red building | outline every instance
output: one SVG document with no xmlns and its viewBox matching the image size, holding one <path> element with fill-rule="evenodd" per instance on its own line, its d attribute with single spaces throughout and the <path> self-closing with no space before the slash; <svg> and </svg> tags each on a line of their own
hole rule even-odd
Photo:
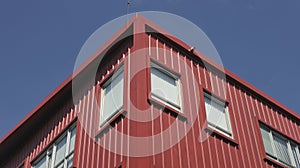
<svg viewBox="0 0 300 168">
<path fill-rule="evenodd" d="M 207 57 L 166 32 L 140 15 L 136 15 L 71 76 L 59 86 L 19 123 L 0 140 L 0 167 L 52 167 L 180 167 L 184 168 L 193 167 L 239 167 L 243 168 L 280 167 L 300 167 L 300 116 L 243 80 L 231 72 L 212 61 Z"/>
</svg>

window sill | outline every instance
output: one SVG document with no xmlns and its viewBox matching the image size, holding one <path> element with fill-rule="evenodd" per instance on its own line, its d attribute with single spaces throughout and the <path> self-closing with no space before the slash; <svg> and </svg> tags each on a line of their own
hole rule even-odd
<svg viewBox="0 0 300 168">
<path fill-rule="evenodd" d="M 217 137 L 223 140 L 233 146 L 238 146 L 238 142 L 232 138 L 228 136 L 225 135 L 219 131 L 212 128 L 208 126 L 205 128 L 205 131 L 212 134 L 212 135 Z"/>
<path fill-rule="evenodd" d="M 181 120 L 185 122 L 188 122 L 188 119 L 182 112 L 175 108 L 162 101 L 160 101 L 154 98 L 150 95 L 148 98 L 149 103 L 157 106 L 163 110 L 165 112 L 170 112 L 173 116 L 177 117 Z"/>
<path fill-rule="evenodd" d="M 270 164 L 274 165 L 276 167 L 284 168 L 288 168 L 288 166 L 284 164 L 279 162 L 279 161 L 272 159 L 267 156 L 265 156 L 264 161 L 268 162 Z"/>
<path fill-rule="evenodd" d="M 117 112 L 116 112 L 112 118 L 111 118 L 96 131 L 95 136 L 96 141 L 100 138 L 107 132 L 109 131 L 110 127 L 113 127 L 114 125 L 118 120 L 119 119 L 126 115 L 127 111 L 122 108 Z"/>
</svg>

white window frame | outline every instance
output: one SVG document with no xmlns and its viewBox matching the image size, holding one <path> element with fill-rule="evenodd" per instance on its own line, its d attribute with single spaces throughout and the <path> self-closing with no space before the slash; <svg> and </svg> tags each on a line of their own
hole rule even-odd
<svg viewBox="0 0 300 168">
<path fill-rule="evenodd" d="M 106 81 L 104 83 L 101 87 L 101 101 L 100 106 L 99 125 L 100 128 L 106 124 L 117 112 L 121 110 L 124 105 L 124 97 L 125 83 L 125 79 L 124 64 L 121 64 L 117 70 L 115 70 L 115 71 L 111 77 Z M 105 102 L 105 92 L 107 88 L 115 79 L 119 77 L 119 75 L 123 75 L 123 91 L 121 97 L 122 95 L 122 105 L 115 110 L 116 111 L 111 112 L 108 118 L 104 120 L 103 121 L 103 117 Z"/>
<path fill-rule="evenodd" d="M 285 137 L 279 133 L 271 129 L 267 126 L 261 123 L 259 124 L 261 128 L 265 130 L 265 131 L 269 132 L 270 141 L 273 152 L 273 154 L 270 154 L 266 152 L 266 156 L 283 164 L 290 167 L 296 167 L 296 161 L 292 152 L 292 143 L 295 147 L 296 145 L 296 151 L 298 158 L 299 161 L 300 159 L 300 146 L 296 143 L 289 139 Z M 289 157 L 291 164 L 286 163 L 282 161 L 278 158 L 277 151 L 275 147 L 274 139 L 274 135 L 281 139 L 288 142 L 287 143 Z M 265 145 L 264 148 L 265 150 Z"/>
<path fill-rule="evenodd" d="M 182 97 L 181 88 L 180 75 L 173 72 L 153 61 L 151 61 L 150 64 L 150 80 L 152 81 L 151 77 L 152 69 L 153 68 L 154 68 L 164 74 L 168 76 L 173 79 L 174 79 L 176 85 L 177 91 L 178 100 L 178 104 L 176 104 L 165 98 L 158 95 L 154 93 L 153 92 L 152 90 L 153 88 L 150 81 L 151 89 L 151 97 L 157 101 L 162 102 L 162 103 L 167 105 L 179 111 L 180 112 L 182 112 Z"/>
<path fill-rule="evenodd" d="M 65 168 L 69 168 L 67 166 L 67 161 L 72 157 L 74 157 L 74 153 L 75 143 L 72 151 L 69 151 L 70 144 L 71 138 L 71 133 L 74 128 L 76 133 L 76 125 L 77 124 L 72 124 L 54 143 L 48 147 L 48 149 L 40 156 L 34 161 L 33 160 L 32 168 L 36 168 L 36 166 L 45 156 L 46 158 L 46 168 L 55 168 L 54 162 L 55 164 L 56 147 L 59 142 L 65 137 L 67 137 L 65 152 L 64 157 L 60 163 L 63 163 L 63 167 Z M 75 135 L 74 139 L 75 137 L 76 139 L 76 134 Z"/>
<path fill-rule="evenodd" d="M 207 98 L 212 102 L 221 106 L 223 106 L 224 114 L 225 112 L 225 117 L 226 121 L 225 121 L 228 127 L 228 130 L 226 130 L 220 127 L 215 123 L 212 122 L 208 120 L 208 112 L 206 111 L 206 107 L 204 108 L 206 112 L 206 117 L 208 125 L 210 128 L 215 129 L 219 132 L 220 132 L 225 135 L 232 138 L 233 136 L 232 130 L 231 121 L 228 109 L 228 103 L 210 94 L 205 91 L 204 92 L 204 106 L 206 106 L 205 103 L 205 98 Z M 209 104 L 212 105 L 212 103 Z"/>
</svg>

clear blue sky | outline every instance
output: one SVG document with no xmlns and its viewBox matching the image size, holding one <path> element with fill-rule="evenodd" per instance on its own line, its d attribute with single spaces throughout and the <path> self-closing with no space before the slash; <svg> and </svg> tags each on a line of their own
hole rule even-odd
<svg viewBox="0 0 300 168">
<path fill-rule="evenodd" d="M 72 73 L 76 57 L 81 47 L 90 35 L 103 24 L 126 13 L 126 0 L 93 0 L 89 1 L 73 0 L 0 0 L 0 7 L 0 107 L 0 138 L 28 113 L 68 76 Z M 220 54 L 224 66 L 247 81 L 293 110 L 300 113 L 300 68 L 299 64 L 300 60 L 300 0 L 164 0 L 133 0 L 129 11 L 133 12 L 154 10 L 174 13 L 191 21 L 200 27 L 210 38 Z"/>
</svg>

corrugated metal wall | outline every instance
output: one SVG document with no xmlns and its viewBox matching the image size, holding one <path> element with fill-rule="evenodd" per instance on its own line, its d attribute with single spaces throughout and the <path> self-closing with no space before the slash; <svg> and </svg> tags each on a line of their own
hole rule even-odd
<svg viewBox="0 0 300 168">
<path fill-rule="evenodd" d="M 20 151 L 20 155 L 14 157 L 7 167 L 15 167 L 22 157 L 27 156 L 25 167 L 30 167 L 29 163 L 55 139 L 70 122 L 74 120 L 78 111 L 78 118 L 74 162 L 75 167 L 117 167 L 121 165 L 125 167 L 179 167 L 183 168 L 202 167 L 218 167 L 222 168 L 237 167 L 274 167 L 263 160 L 262 152 L 263 147 L 259 140 L 260 136 L 258 125 L 259 120 L 292 138 L 300 143 L 300 134 L 299 119 L 294 119 L 279 108 L 276 107 L 232 79 L 225 80 L 224 76 L 209 70 L 203 63 L 191 58 L 158 36 L 144 33 L 133 43 L 133 47 L 125 46 L 113 55 L 111 60 L 105 63 L 105 66 L 100 66 L 96 84 L 89 87 L 77 104 L 73 106 L 70 102 L 65 106 L 35 134 L 28 145 Z M 149 86 L 149 72 L 146 68 L 149 64 L 150 59 L 156 61 L 181 75 L 180 79 L 182 83 L 183 111 L 189 119 L 193 117 L 191 111 L 195 111 L 198 115 L 194 122 L 181 121 L 178 116 L 169 113 L 148 102 Z M 95 129 L 99 129 L 98 125 L 94 125 L 99 118 L 100 88 L 99 84 L 103 81 L 122 63 L 124 63 L 125 73 L 125 102 L 124 107 L 127 113 L 124 117 L 118 120 L 113 125 L 103 136 L 95 141 Z M 233 142 L 229 139 L 204 131 L 205 117 L 203 94 L 203 89 L 212 92 L 217 96 L 227 101 L 233 134 Z M 149 145 L 141 147 L 131 142 L 127 135 L 138 137 L 144 137 L 156 135 L 165 131 L 159 142 L 155 139 L 149 140 Z M 135 157 L 128 157 L 131 150 L 148 150 L 153 156 Z M 127 119 L 137 116 L 139 111 L 143 111 L 149 122 L 138 122 Z M 116 154 L 105 149 L 99 144 L 100 142 L 113 148 L 118 148 L 124 155 Z M 179 138 L 182 132 L 187 135 L 169 149 L 164 150 L 165 146 L 174 143 L 174 136 Z M 208 137 L 204 142 L 199 141 L 199 137 L 204 134 Z M 167 129 L 176 122 L 175 130 Z M 154 114 L 161 114 L 152 120 Z M 145 50 L 139 50 L 139 47 L 146 47 Z M 113 129 L 123 134 L 116 134 Z M 155 154 L 161 149 L 162 153 Z"/>
<path fill-rule="evenodd" d="M 12 167 L 16 167 L 23 162 L 25 167 L 31 167 L 30 162 L 31 161 L 44 151 L 46 147 L 58 137 L 64 130 L 68 126 L 76 119 L 76 113 L 72 105 L 72 101 L 66 101 L 61 107 L 52 109 L 56 111 L 51 112 L 56 115 L 50 115 L 50 117 L 45 119 L 41 120 L 38 128 L 33 128 L 30 132 L 26 133 L 32 137 L 29 139 L 21 139 L 18 141 L 22 144 L 22 146 L 4 166 L 9 168 Z M 13 151 L 8 151 L 9 153 Z"/>
<path fill-rule="evenodd" d="M 142 109 L 150 109 L 143 112 L 148 112 L 151 119 L 151 113 L 161 112 L 158 108 L 150 104 L 146 104 L 143 100 L 147 99 L 147 92 L 143 93 L 143 89 L 147 83 L 147 71 L 143 71 L 135 66 L 147 66 L 147 60 L 152 59 L 181 74 L 185 93 L 183 102 L 186 110 L 195 110 L 197 96 L 203 96 L 203 89 L 209 90 L 229 103 L 229 113 L 231 117 L 231 123 L 233 131 L 233 139 L 239 144 L 235 145 L 218 136 L 210 135 L 206 132 L 208 139 L 202 143 L 198 139 L 203 128 L 204 122 L 202 118 L 203 114 L 199 115 L 192 127 L 184 138 L 170 149 L 158 154 L 147 157 L 128 157 L 113 153 L 104 149 L 86 135 L 85 131 L 81 130 L 81 135 L 78 142 L 79 150 L 77 155 L 79 156 L 77 163 L 78 167 L 117 167 L 123 163 L 130 167 L 222 167 L 273 167 L 264 161 L 260 151 L 263 149 L 258 139 L 260 135 L 259 129 L 257 129 L 258 120 L 263 121 L 279 131 L 293 138 L 299 142 L 299 126 L 295 121 L 282 114 L 279 109 L 266 104 L 259 98 L 246 91 L 242 86 L 231 80 L 226 81 L 214 73 L 203 67 L 203 64 L 190 59 L 174 48 L 156 38 L 148 35 L 149 49 L 147 54 L 134 57 L 133 53 L 126 53 L 126 62 L 125 66 L 130 66 L 128 74 L 132 75 L 126 84 L 131 86 L 127 90 L 132 97 L 127 101 L 128 115 L 132 115 L 135 108 Z M 152 121 L 147 123 L 142 123 L 130 121 L 126 118 L 120 120 L 114 127 L 118 131 L 135 136 L 153 136 L 167 129 L 177 118 L 167 113 L 162 112 L 160 116 Z M 119 144 L 117 139 L 126 138 L 112 135 L 113 131 L 108 131 L 101 139 L 111 146 L 115 146 L 121 148 L 125 151 L 137 147 L 124 139 L 122 140 L 123 144 Z M 87 111 L 96 111 L 90 109 L 89 101 L 95 97 L 94 86 L 78 105 L 78 108 Z M 143 149 L 160 145 L 161 148 L 173 139 L 164 137 L 160 143 L 155 144 L 154 140 L 149 142 L 149 146 Z M 188 82 L 192 80 L 192 75 L 197 79 L 200 87 L 196 87 L 191 83 Z M 201 106 L 197 113 L 205 113 L 203 106 L 200 101 Z M 192 70 L 193 74 L 186 74 L 188 68 Z M 170 132 L 166 133 L 171 137 L 175 132 Z M 185 127 L 184 122 L 177 127 Z M 203 97 L 199 99 L 203 102 Z M 139 52 L 136 48 L 135 52 Z M 154 149 L 150 149 L 155 153 Z"/>
</svg>

